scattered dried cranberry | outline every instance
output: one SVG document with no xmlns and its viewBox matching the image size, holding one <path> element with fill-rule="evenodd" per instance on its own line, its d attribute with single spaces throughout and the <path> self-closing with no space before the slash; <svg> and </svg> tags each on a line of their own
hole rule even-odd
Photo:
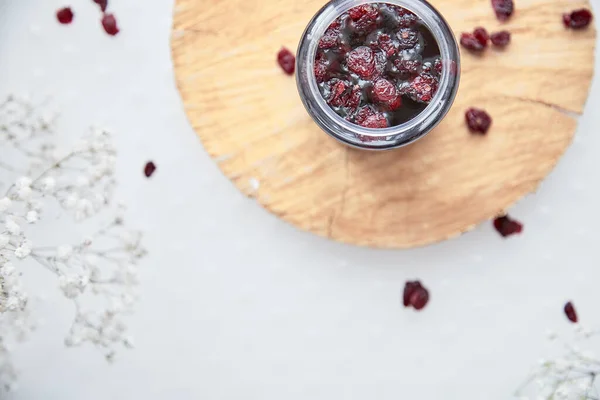
<svg viewBox="0 0 600 400">
<path fill-rule="evenodd" d="M 156 165 L 151 161 L 147 163 L 144 168 L 144 175 L 148 178 L 150 178 L 156 170 Z"/>
<path fill-rule="evenodd" d="M 572 303 L 570 301 L 566 303 L 564 307 L 564 311 L 567 317 L 571 322 L 576 323 L 578 322 L 578 317 L 575 309 Z"/>
<path fill-rule="evenodd" d="M 104 29 L 106 33 L 112 36 L 116 36 L 119 32 L 119 28 L 118 28 L 116 19 L 113 14 L 104 14 L 101 22 Z"/>
<path fill-rule="evenodd" d="M 340 24 L 338 21 L 334 21 L 327 29 L 325 33 L 322 37 L 319 42 L 319 48 L 323 49 L 327 49 L 335 47 L 338 45 L 340 37 Z"/>
<path fill-rule="evenodd" d="M 398 50 L 396 45 L 392 39 L 389 34 L 383 34 L 378 37 L 378 47 L 385 52 L 388 57 L 392 56 L 397 53 Z"/>
<path fill-rule="evenodd" d="M 490 38 L 493 45 L 497 47 L 503 47 L 507 46 L 510 42 L 511 38 L 511 36 L 510 32 L 509 32 L 505 30 L 497 32 L 491 34 Z"/>
<path fill-rule="evenodd" d="M 403 303 L 406 308 L 411 306 L 417 310 L 421 310 L 425 307 L 429 300 L 429 294 L 427 289 L 423 287 L 420 281 L 410 281 L 406 282 L 403 294 Z"/>
<path fill-rule="evenodd" d="M 397 69 L 399 74 L 404 78 L 408 78 L 418 74 L 420 69 L 422 65 L 419 60 L 406 60 L 398 58 L 399 59 L 394 60 L 394 64 Z"/>
<path fill-rule="evenodd" d="M 289 75 L 293 75 L 295 70 L 295 57 L 286 47 L 282 47 L 278 54 L 277 59 L 278 63 L 285 73 Z"/>
<path fill-rule="evenodd" d="M 347 55 L 347 63 L 349 70 L 355 73 L 362 78 L 368 78 L 372 76 L 375 71 L 375 57 L 373 52 L 370 48 L 365 46 L 361 46 L 351 51 Z"/>
<path fill-rule="evenodd" d="M 522 232 L 523 228 L 522 224 L 517 221 L 512 219 L 506 215 L 496 218 L 493 222 L 495 229 L 499 232 L 501 236 L 506 237 L 514 234 L 518 234 Z"/>
<path fill-rule="evenodd" d="M 56 16 L 58 20 L 61 24 L 69 24 L 73 21 L 74 15 L 70 7 L 66 7 L 59 9 L 56 14 Z"/>
<path fill-rule="evenodd" d="M 360 108 L 356 114 L 354 118 L 356 124 L 361 125 L 371 116 L 375 115 L 375 113 L 373 109 L 369 106 L 365 106 L 361 108 Z"/>
<path fill-rule="evenodd" d="M 592 20 L 593 17 L 591 11 L 587 9 L 579 9 L 573 11 L 570 13 L 563 14 L 563 21 L 564 25 L 568 28 L 575 29 L 582 29 L 588 26 Z"/>
<path fill-rule="evenodd" d="M 108 0 L 92 0 L 97 4 L 98 4 L 102 12 L 105 12 L 107 8 L 108 2 Z"/>
<path fill-rule="evenodd" d="M 346 106 L 350 95 L 351 84 L 349 82 L 337 79 L 332 80 L 331 92 L 330 96 L 328 100 L 328 104 L 335 107 Z"/>
<path fill-rule="evenodd" d="M 429 103 L 433 97 L 437 90 L 438 81 L 435 77 L 431 75 L 426 73 L 422 73 L 411 81 L 407 92 L 411 99 L 417 102 L 424 103 Z"/>
<path fill-rule="evenodd" d="M 396 99 L 397 95 L 397 91 L 395 85 L 391 82 L 385 79 L 380 79 L 375 82 L 373 89 L 373 97 L 376 102 L 387 103 Z"/>
<path fill-rule="evenodd" d="M 419 39 L 418 32 L 412 29 L 408 28 L 403 28 L 397 33 L 397 37 L 399 41 L 399 49 L 409 49 L 414 48 L 417 43 Z"/>
<path fill-rule="evenodd" d="M 379 13 L 378 8 L 370 4 L 366 4 L 351 8 L 348 13 L 354 24 L 355 29 L 360 32 L 364 32 L 376 26 Z"/>
<path fill-rule="evenodd" d="M 389 4 L 391 5 L 387 5 L 395 12 L 397 19 L 398 25 L 401 27 L 409 27 L 413 25 L 417 22 L 418 18 L 415 14 L 408 10 L 402 7 Z"/>
<path fill-rule="evenodd" d="M 492 119 L 486 111 L 481 109 L 473 108 L 469 108 L 465 114 L 466 121 L 468 126 L 471 131 L 475 133 L 486 134 L 489 129 L 492 122 Z"/>
<path fill-rule="evenodd" d="M 487 47 L 489 39 L 490 39 L 489 35 L 486 29 L 482 27 L 478 27 L 474 29 L 473 34 L 474 36 L 477 40 L 483 47 Z"/>
<path fill-rule="evenodd" d="M 364 127 L 371 128 L 387 128 L 389 125 L 387 119 L 383 113 L 377 113 L 377 114 L 367 117 L 365 121 L 361 124 L 360 125 Z"/>
<path fill-rule="evenodd" d="M 460 43 L 463 47 L 467 49 L 475 52 L 479 52 L 484 50 L 484 47 L 474 34 L 465 32 L 461 34 Z"/>
<path fill-rule="evenodd" d="M 491 3 L 497 18 L 501 21 L 505 21 L 513 14 L 514 10 L 514 5 L 513 0 L 491 0 Z"/>
</svg>

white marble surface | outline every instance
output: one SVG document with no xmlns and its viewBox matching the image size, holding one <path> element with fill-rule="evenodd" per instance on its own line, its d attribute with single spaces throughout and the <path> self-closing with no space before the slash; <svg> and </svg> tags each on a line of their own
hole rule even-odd
<svg viewBox="0 0 600 400">
<path fill-rule="evenodd" d="M 539 358 L 546 356 L 554 348 L 543 339 L 545 330 L 572 330 L 561 311 L 566 299 L 574 300 L 584 324 L 600 327 L 597 252 L 600 221 L 599 157 L 600 85 L 595 78 L 585 115 L 581 117 L 576 141 L 538 192 L 515 205 L 511 214 L 525 222 L 525 234 L 505 241 L 487 223 L 461 238 L 430 247 L 408 251 L 379 251 L 342 245 L 298 231 L 264 211 L 257 203 L 242 196 L 213 164 L 187 122 L 173 80 L 169 38 L 173 0 L 110 0 L 123 32 L 111 39 L 100 29 L 98 12 L 91 0 L 74 1 L 75 21 L 70 27 L 57 25 L 53 12 L 65 3 L 60 0 L 0 0 L 0 94 L 28 92 L 37 97 L 50 96 L 61 111 L 64 130 L 81 133 L 91 122 L 110 127 L 118 134 L 120 197 L 130 204 L 129 221 L 145 230 L 151 254 L 142 269 L 142 300 L 131 322 L 137 349 L 121 352 L 112 366 L 92 349 L 65 349 L 61 343 L 73 311 L 53 287 L 45 287 L 47 302 L 38 308 L 46 323 L 14 354 L 21 373 L 20 389 L 11 399 L 77 400 L 128 399 L 365 400 L 419 399 L 502 400 L 510 397 Z M 422 314 L 402 308 L 400 296 L 405 280 L 419 277 L 431 291 L 432 300 Z M 150 181 L 140 173 L 148 158 L 155 161 L 159 170 Z M 36 287 L 44 287 L 44 276 L 31 272 Z"/>
</svg>

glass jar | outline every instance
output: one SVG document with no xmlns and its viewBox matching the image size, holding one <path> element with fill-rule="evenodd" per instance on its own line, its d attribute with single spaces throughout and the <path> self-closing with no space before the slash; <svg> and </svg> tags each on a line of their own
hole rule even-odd
<svg viewBox="0 0 600 400">
<path fill-rule="evenodd" d="M 424 0 L 331 0 L 312 18 L 304 32 L 300 42 L 297 54 L 296 76 L 299 93 L 307 111 L 322 130 L 343 143 L 360 149 L 381 150 L 396 148 L 409 144 L 424 136 L 436 126 L 448 112 L 454 100 L 458 88 L 460 72 L 460 63 L 458 46 L 451 29 L 440 13 Z M 437 92 L 426 108 L 412 119 L 399 125 L 376 129 L 362 127 L 348 121 L 336 113 L 326 102 L 320 93 L 314 71 L 315 58 L 319 41 L 331 23 L 343 13 L 356 6 L 370 3 L 385 3 L 400 6 L 416 14 L 431 32 L 438 44 L 443 67 Z"/>
</svg>

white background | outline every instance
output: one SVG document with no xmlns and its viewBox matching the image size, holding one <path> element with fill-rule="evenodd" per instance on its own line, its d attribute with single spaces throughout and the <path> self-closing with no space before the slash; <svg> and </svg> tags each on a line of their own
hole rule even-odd
<svg viewBox="0 0 600 400">
<path fill-rule="evenodd" d="M 503 240 L 488 223 L 453 241 L 410 251 L 383 251 L 341 245 L 294 229 L 240 194 L 209 159 L 187 121 L 174 82 L 169 44 L 173 0 L 110 0 L 122 30 L 116 38 L 108 37 L 100 27 L 98 10 L 91 0 L 74 0 L 75 22 L 65 27 L 55 22 L 55 10 L 65 4 L 58 0 L 0 0 L 0 95 L 28 93 L 37 98 L 50 96 L 62 115 L 62 127 L 75 135 L 94 123 L 114 130 L 119 152 L 119 197 L 130 205 L 129 223 L 144 230 L 150 254 L 141 271 L 142 300 L 130 325 L 136 340 L 136 349 L 119 353 L 115 365 L 108 365 L 93 348 L 65 349 L 63 342 L 73 311 L 48 276 L 27 270 L 35 287 L 45 287 L 46 302 L 38 307 L 38 316 L 46 322 L 14 354 L 21 373 L 20 388 L 11 399 L 78 400 L 112 399 L 375 400 L 420 399 L 497 400 L 510 398 L 539 358 L 548 356 L 556 346 L 545 341 L 545 330 L 572 331 L 561 310 L 566 300 L 573 299 L 584 324 L 600 327 L 598 241 L 600 225 L 599 131 L 600 86 L 595 78 L 585 115 L 581 118 L 575 142 L 540 190 L 514 207 L 510 213 L 525 223 L 524 235 Z M 401 307 L 401 293 L 406 279 L 418 278 L 431 290 L 431 302 L 421 314 Z M 151 158 L 159 168 L 150 181 L 142 176 L 143 165 Z"/>
</svg>

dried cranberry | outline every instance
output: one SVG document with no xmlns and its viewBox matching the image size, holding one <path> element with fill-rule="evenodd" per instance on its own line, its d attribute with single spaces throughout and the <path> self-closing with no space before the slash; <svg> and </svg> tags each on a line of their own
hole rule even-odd
<svg viewBox="0 0 600 400">
<path fill-rule="evenodd" d="M 491 34 L 490 38 L 493 45 L 499 47 L 504 47 L 509 44 L 511 39 L 511 35 L 509 31 L 504 30 L 502 31 L 496 32 Z"/>
<path fill-rule="evenodd" d="M 566 303 L 564 307 L 564 311 L 567 317 L 571 322 L 576 323 L 578 322 L 578 317 L 575 309 L 572 303 L 570 301 Z"/>
<path fill-rule="evenodd" d="M 377 43 L 379 48 L 385 52 L 388 57 L 389 57 L 397 53 L 398 50 L 394 42 L 388 34 L 383 34 L 378 37 L 378 41 Z"/>
<path fill-rule="evenodd" d="M 425 73 L 421 73 L 411 81 L 408 88 L 407 93 L 411 98 L 412 100 L 423 103 L 429 103 L 437 91 L 438 83 L 437 79 L 433 76 L 429 74 Z"/>
<path fill-rule="evenodd" d="M 497 18 L 501 21 L 506 21 L 513 13 L 514 9 L 514 5 L 513 0 L 491 0 L 492 8 L 493 8 Z"/>
<path fill-rule="evenodd" d="M 148 178 L 150 178 L 156 170 L 156 165 L 151 161 L 147 163 L 144 168 L 144 175 Z"/>
<path fill-rule="evenodd" d="M 397 37 L 399 41 L 399 49 L 410 49 L 415 47 L 418 42 L 419 36 L 418 32 L 409 28 L 403 28 L 397 33 Z"/>
<path fill-rule="evenodd" d="M 73 21 L 74 15 L 70 7 L 65 7 L 63 8 L 58 10 L 56 14 L 56 16 L 58 20 L 61 24 L 69 24 Z"/>
<path fill-rule="evenodd" d="M 483 50 L 484 50 L 484 47 L 481 43 L 475 36 L 474 34 L 470 33 L 462 33 L 461 36 L 460 40 L 460 44 L 467 49 L 475 52 L 479 52 Z"/>
<path fill-rule="evenodd" d="M 393 5 L 388 6 L 395 12 L 397 19 L 398 25 L 401 27 L 409 27 L 415 24 L 418 18 L 415 14 L 408 10 L 402 7 Z"/>
<path fill-rule="evenodd" d="M 379 15 L 379 11 L 377 7 L 369 4 L 359 5 L 361 6 L 354 7 L 349 10 L 349 15 L 353 22 L 354 20 L 354 26 L 357 31 L 361 32 L 365 32 L 375 27 L 377 23 L 377 19 Z"/>
<path fill-rule="evenodd" d="M 108 2 L 108 0 L 92 0 L 97 4 L 98 4 L 102 12 L 105 12 L 107 8 Z"/>
<path fill-rule="evenodd" d="M 116 36 L 119 32 L 119 28 L 118 28 L 116 19 L 113 14 L 104 14 L 101 22 L 104 29 L 106 33 L 112 36 Z"/>
<path fill-rule="evenodd" d="M 406 282 L 403 294 L 403 303 L 406 308 L 411 306 L 417 310 L 423 309 L 427 304 L 429 300 L 429 293 L 427 289 L 418 281 L 410 281 Z"/>
<path fill-rule="evenodd" d="M 326 80 L 328 67 L 327 66 L 327 60 L 323 53 L 318 53 L 317 58 L 316 56 L 315 62 L 314 71 L 317 82 L 320 83 Z"/>
<path fill-rule="evenodd" d="M 293 75 L 295 70 L 295 57 L 286 47 L 282 47 L 277 56 L 277 60 L 280 66 L 287 75 Z"/>
<path fill-rule="evenodd" d="M 482 27 L 478 27 L 474 29 L 473 34 L 473 35 L 477 40 L 483 47 L 487 47 L 489 39 L 489 35 L 486 29 Z"/>
<path fill-rule="evenodd" d="M 361 108 L 360 108 L 356 114 L 354 119 L 356 124 L 361 125 L 365 122 L 365 120 L 371 116 L 375 115 L 375 113 L 371 107 L 369 106 L 365 106 Z"/>
<path fill-rule="evenodd" d="M 366 120 L 362 123 L 360 124 L 361 126 L 369 128 L 387 128 L 389 125 L 387 119 L 383 113 L 375 113 L 377 114 L 367 117 Z"/>
<path fill-rule="evenodd" d="M 398 58 L 393 62 L 397 69 L 403 78 L 408 78 L 413 75 L 417 75 L 421 67 L 421 62 L 418 60 L 406 60 Z"/>
<path fill-rule="evenodd" d="M 563 21 L 564 25 L 568 28 L 575 29 L 582 29 L 588 26 L 592 20 L 593 17 L 591 11 L 587 9 L 579 9 L 567 14 L 563 14 Z"/>
<path fill-rule="evenodd" d="M 340 26 L 342 25 L 337 20 L 330 24 L 325 33 L 322 37 L 319 42 L 319 48 L 323 49 L 327 49 L 331 48 L 336 47 L 339 42 L 340 36 Z"/>
<path fill-rule="evenodd" d="M 346 103 L 346 107 L 350 110 L 348 111 L 353 112 L 357 109 L 360 104 L 362 97 L 362 91 L 359 85 L 355 85 L 352 89 L 352 90 L 348 99 Z"/>
<path fill-rule="evenodd" d="M 501 236 L 506 237 L 514 234 L 518 234 L 522 232 L 523 228 L 522 224 L 517 221 L 512 219 L 506 215 L 496 218 L 493 223 L 495 228 Z"/>
<path fill-rule="evenodd" d="M 397 91 L 395 85 L 387 79 L 380 79 L 375 82 L 373 89 L 373 97 L 376 102 L 386 103 L 395 100 L 397 96 Z"/>
<path fill-rule="evenodd" d="M 349 98 L 351 85 L 350 83 L 342 80 L 336 79 L 332 79 L 331 83 L 331 93 L 329 98 L 327 101 L 329 105 L 336 107 L 342 106 L 346 106 Z"/>
<path fill-rule="evenodd" d="M 465 114 L 465 118 L 468 126 L 471 131 L 475 133 L 485 134 L 489 130 L 492 120 L 488 113 L 484 110 L 475 108 L 469 108 Z"/>
<path fill-rule="evenodd" d="M 350 71 L 355 72 L 360 78 L 366 79 L 372 76 L 375 71 L 375 59 L 373 51 L 369 47 L 361 46 L 351 51 L 346 55 L 347 61 L 347 65 Z"/>
<path fill-rule="evenodd" d="M 439 58 L 435 60 L 434 64 L 434 68 L 437 73 L 441 75 L 441 74 L 443 70 L 443 64 L 441 60 Z"/>
</svg>

